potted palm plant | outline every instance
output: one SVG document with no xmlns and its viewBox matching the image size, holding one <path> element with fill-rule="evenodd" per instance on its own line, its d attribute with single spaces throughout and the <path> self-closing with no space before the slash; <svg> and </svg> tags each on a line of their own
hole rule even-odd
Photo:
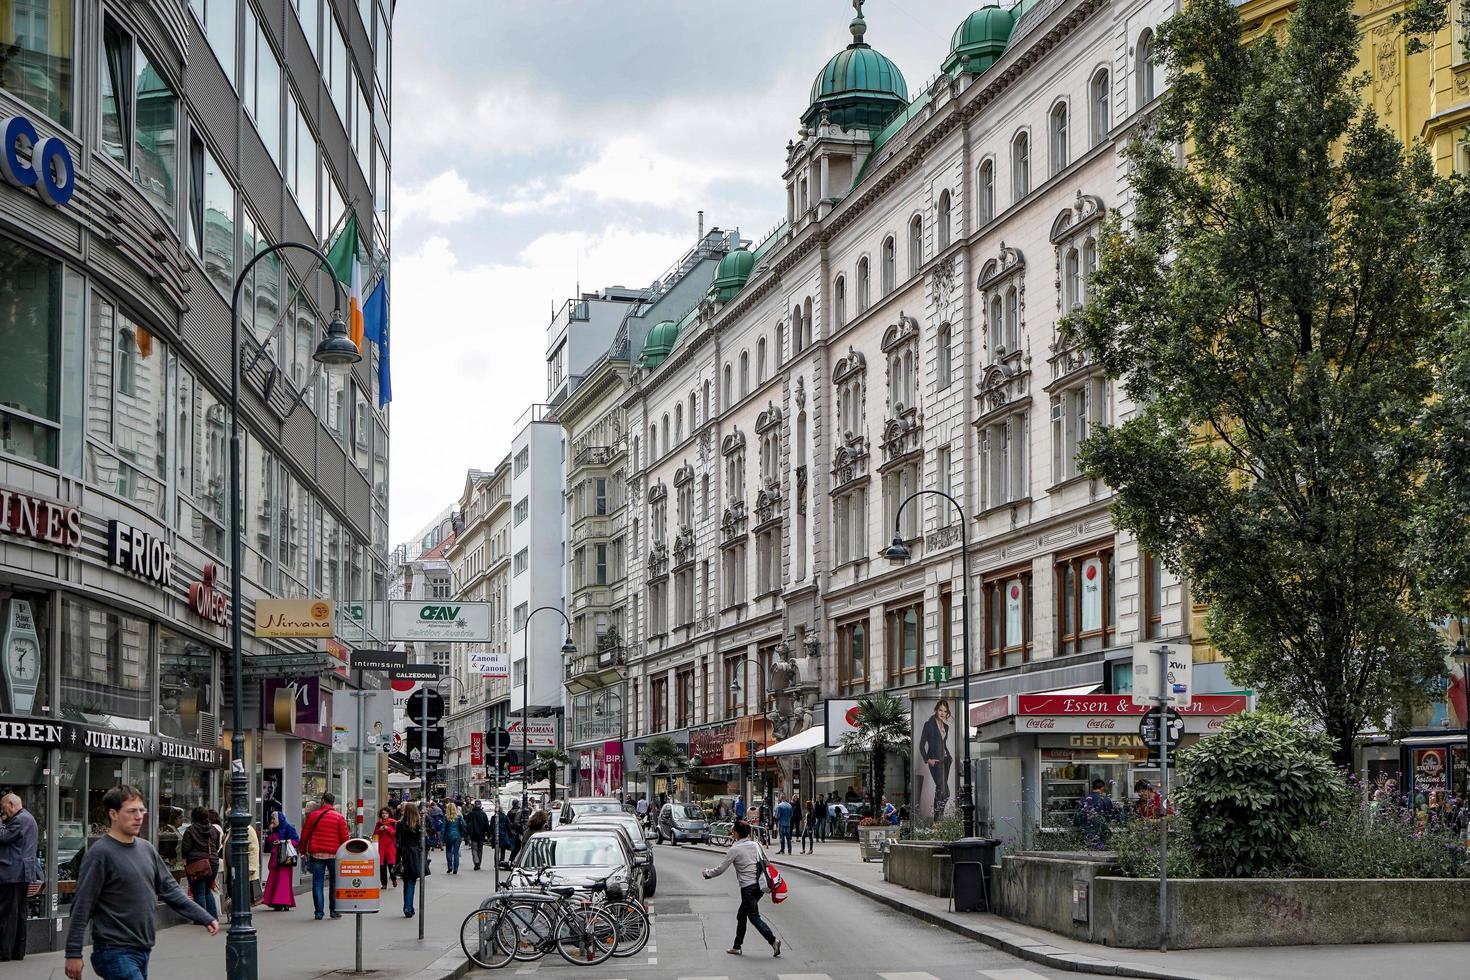
<svg viewBox="0 0 1470 980">
<path fill-rule="evenodd" d="M 905 703 L 883 691 L 858 697 L 858 720 L 855 730 L 842 734 L 841 743 L 844 751 L 866 753 L 870 758 L 872 773 L 872 797 L 875 805 L 880 805 L 884 797 L 887 758 L 890 754 L 907 751 L 911 741 L 910 724 Z M 858 830 L 864 861 L 881 856 L 884 841 L 897 838 L 897 829 L 888 825 L 876 814 L 861 821 Z"/>
<path fill-rule="evenodd" d="M 563 749 L 556 747 L 541 749 L 537 754 L 534 766 L 536 770 L 545 772 L 548 780 L 548 800 L 556 799 L 557 779 L 557 774 L 571 761 L 569 756 Z"/>
</svg>

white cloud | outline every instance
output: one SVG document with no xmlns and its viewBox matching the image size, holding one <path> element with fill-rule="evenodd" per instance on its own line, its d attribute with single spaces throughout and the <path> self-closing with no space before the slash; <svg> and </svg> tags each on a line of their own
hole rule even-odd
<svg viewBox="0 0 1470 980">
<path fill-rule="evenodd" d="M 394 221 L 406 223 L 419 219 L 438 226 L 467 220 L 476 216 L 493 205 L 489 196 L 473 191 L 457 170 L 448 170 L 415 187 L 395 185 L 393 189 Z"/>
</svg>

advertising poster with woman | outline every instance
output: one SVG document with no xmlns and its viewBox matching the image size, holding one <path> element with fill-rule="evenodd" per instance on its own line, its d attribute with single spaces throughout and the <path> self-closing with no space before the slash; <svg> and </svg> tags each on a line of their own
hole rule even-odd
<svg viewBox="0 0 1470 980">
<path fill-rule="evenodd" d="M 954 706 L 950 699 L 934 696 L 915 696 L 911 702 L 912 744 L 911 788 L 912 818 L 916 824 L 927 825 L 951 812 L 957 798 L 959 725 L 954 718 Z"/>
</svg>

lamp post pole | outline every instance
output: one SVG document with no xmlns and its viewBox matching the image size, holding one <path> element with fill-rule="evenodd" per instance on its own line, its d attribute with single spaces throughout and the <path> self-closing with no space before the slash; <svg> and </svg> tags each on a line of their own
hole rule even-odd
<svg viewBox="0 0 1470 980">
<path fill-rule="evenodd" d="M 755 801 L 755 784 L 757 773 L 755 739 L 750 739 L 747 745 L 749 769 L 748 784 L 751 796 L 750 804 L 753 809 Z M 745 676 L 745 667 L 755 665 L 759 671 L 759 663 L 748 656 L 741 661 L 741 674 L 731 681 L 730 688 L 731 693 L 740 693 L 741 678 Z M 762 717 L 769 727 L 769 711 L 762 698 L 762 703 L 760 707 Z M 750 815 L 748 810 L 747 819 Z"/>
<path fill-rule="evenodd" d="M 241 603 L 241 572 L 243 545 L 241 501 L 240 384 L 241 367 L 239 299 L 244 283 L 255 265 L 267 256 L 293 247 L 310 253 L 331 277 L 338 304 L 324 339 L 317 346 L 313 359 L 330 368 L 348 368 L 362 356 L 348 336 L 340 311 L 347 305 L 345 293 L 323 252 L 311 245 L 289 241 L 266 247 L 245 264 L 235 280 L 231 296 L 230 351 L 231 362 L 229 467 L 231 539 L 230 544 L 232 720 L 229 838 L 230 922 L 225 940 L 227 980 L 255 980 L 258 976 L 258 946 L 251 913 L 248 828 L 250 821 L 247 774 L 245 770 L 243 720 L 243 649 Z"/>
<path fill-rule="evenodd" d="M 1466 708 L 1464 721 L 1466 730 L 1466 739 L 1463 782 L 1461 788 L 1461 808 L 1470 808 L 1470 653 L 1464 633 L 1465 623 L 1463 619 L 1459 621 L 1460 633 L 1455 650 L 1455 658 L 1461 668 L 1465 694 L 1465 704 Z"/>
<path fill-rule="evenodd" d="M 932 494 L 946 499 L 959 515 L 961 531 L 962 585 L 961 595 L 962 613 L 962 653 L 963 663 L 961 721 L 962 755 L 962 781 L 961 806 L 964 836 L 970 838 L 976 836 L 975 815 L 975 802 L 973 789 L 969 718 L 970 692 L 970 619 L 968 597 L 970 578 L 968 536 L 968 520 L 964 510 L 956 500 L 947 493 L 933 489 L 921 489 L 907 497 L 899 506 L 895 514 L 894 539 L 883 555 L 896 565 L 906 563 L 912 556 L 900 532 L 902 512 L 909 503 L 925 494 Z"/>
<path fill-rule="evenodd" d="M 600 712 L 605 715 L 609 709 L 607 703 L 610 699 L 618 701 L 618 714 L 620 777 L 618 789 L 618 796 L 620 804 L 625 803 L 625 780 L 623 776 L 623 747 L 626 740 L 625 721 L 622 698 L 618 693 L 609 688 L 603 694 Z"/>
<path fill-rule="evenodd" d="M 527 720 L 528 716 L 529 687 L 531 678 L 529 654 L 532 621 L 537 613 L 544 611 L 553 611 L 562 618 L 567 628 L 567 637 L 561 649 L 562 655 L 576 655 L 576 647 L 571 638 L 572 625 L 570 620 L 560 608 L 555 606 L 540 606 L 530 612 L 524 625 L 522 690 L 523 694 L 521 715 L 522 733 L 522 807 L 523 819 L 528 819 L 528 778 L 530 773 Z"/>
</svg>

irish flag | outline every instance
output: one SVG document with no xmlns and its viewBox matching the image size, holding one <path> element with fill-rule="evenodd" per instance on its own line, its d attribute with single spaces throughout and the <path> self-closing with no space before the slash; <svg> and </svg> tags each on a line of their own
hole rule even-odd
<svg viewBox="0 0 1470 980">
<path fill-rule="evenodd" d="M 363 269 L 358 257 L 359 245 L 357 213 L 353 210 L 336 241 L 328 252 L 327 258 L 335 276 L 347 289 L 349 297 L 349 310 L 344 312 L 351 339 L 362 351 L 364 340 L 363 294 Z"/>
</svg>

